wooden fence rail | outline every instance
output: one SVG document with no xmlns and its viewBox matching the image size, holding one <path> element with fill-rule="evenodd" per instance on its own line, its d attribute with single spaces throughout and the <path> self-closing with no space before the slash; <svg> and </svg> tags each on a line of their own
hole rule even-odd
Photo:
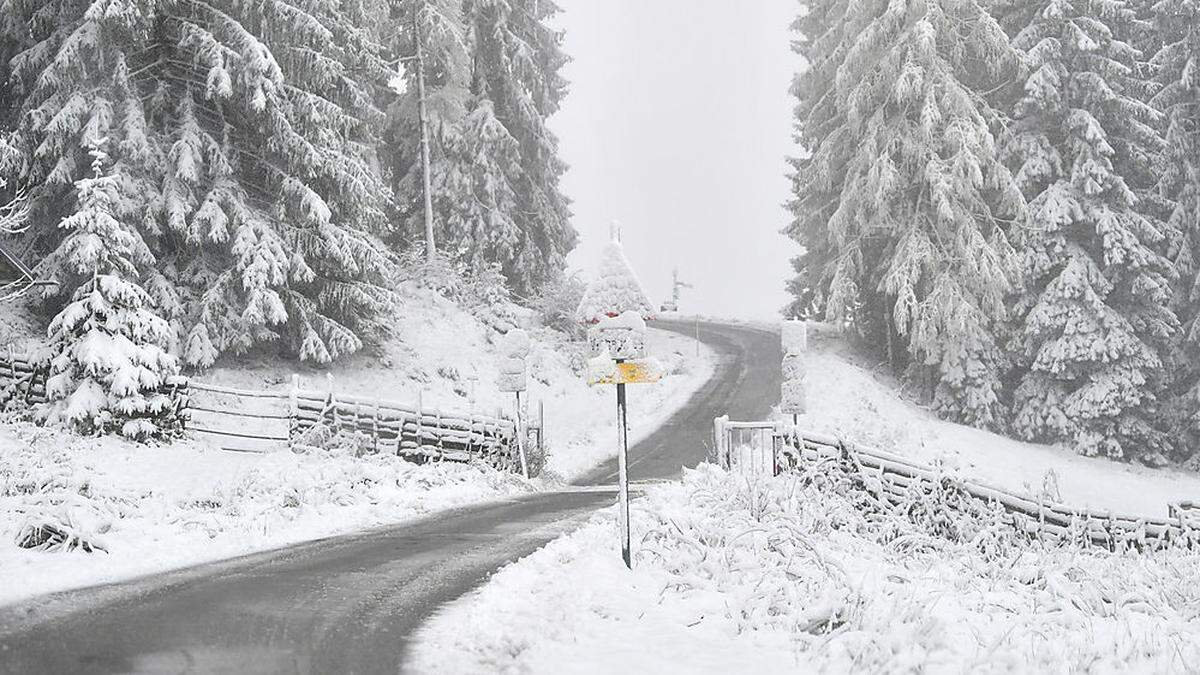
<svg viewBox="0 0 1200 675">
<path fill-rule="evenodd" d="M 998 504 L 1006 513 L 1014 526 L 1032 538 L 1047 541 L 1071 541 L 1112 550 L 1127 547 L 1154 549 L 1175 546 L 1200 547 L 1200 513 L 1180 505 L 1169 505 L 1167 518 L 1124 515 L 1105 510 L 1073 507 L 1019 494 L 983 481 L 947 475 L 934 468 L 891 453 L 849 442 L 827 435 L 773 423 L 735 423 L 719 417 L 715 422 L 714 460 L 727 468 L 737 463 L 736 433 L 749 429 L 759 429 L 769 434 L 775 473 L 797 470 L 817 463 L 846 472 L 887 506 L 896 507 L 909 502 L 915 492 L 928 492 L 937 487 L 951 489 L 983 504 Z"/>
<path fill-rule="evenodd" d="M 286 447 L 296 450 L 307 450 L 335 434 L 349 434 L 373 452 L 390 452 L 420 462 L 482 460 L 505 471 L 519 471 L 516 422 L 498 413 L 494 416 L 456 412 L 399 402 L 299 388 L 296 378 L 290 390 L 276 391 L 242 389 L 198 382 L 174 377 L 163 390 L 174 397 L 184 418 L 185 430 L 219 439 L 226 449 L 259 452 Z M 46 402 L 46 367 L 32 358 L 10 354 L 0 354 L 0 410 L 29 408 Z M 525 429 L 536 447 L 543 448 L 542 430 L 539 423 Z"/>
</svg>

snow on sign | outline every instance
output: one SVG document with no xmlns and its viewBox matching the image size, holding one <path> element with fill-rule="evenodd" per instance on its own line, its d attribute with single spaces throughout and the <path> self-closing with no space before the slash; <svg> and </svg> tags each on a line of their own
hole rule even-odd
<svg viewBox="0 0 1200 675">
<path fill-rule="evenodd" d="M 780 412 L 794 416 L 806 413 L 807 349 L 807 324 L 802 321 L 783 321 L 781 329 L 781 336 L 784 355 L 782 364 L 781 399 Z"/>
<path fill-rule="evenodd" d="M 645 319 L 652 316 L 652 308 L 620 245 L 618 236 L 614 236 L 603 254 L 598 275 L 586 289 L 577 312 L 578 321 L 593 325 L 589 332 L 589 346 L 593 357 L 588 364 L 588 384 L 616 384 L 618 446 L 618 523 L 623 562 L 632 569 L 628 480 L 628 438 L 626 384 L 656 382 L 661 376 L 661 369 L 650 359 L 643 360 L 646 350 L 646 332 Z"/>
<path fill-rule="evenodd" d="M 526 363 L 531 347 L 531 341 L 528 334 L 524 330 L 512 329 L 501 337 L 499 344 L 499 370 L 497 382 L 498 389 L 502 392 L 511 393 L 518 393 L 527 390 L 527 370 Z"/>
<path fill-rule="evenodd" d="M 656 359 L 642 359 L 619 362 L 609 357 L 606 352 L 588 361 L 588 385 L 597 385 L 647 384 L 657 382 L 662 379 L 662 366 Z"/>
<path fill-rule="evenodd" d="M 618 316 L 601 316 L 588 331 L 589 345 L 590 352 L 594 355 L 606 353 L 613 359 L 635 359 L 643 357 L 646 351 L 646 323 L 636 311 L 628 310 Z"/>
</svg>

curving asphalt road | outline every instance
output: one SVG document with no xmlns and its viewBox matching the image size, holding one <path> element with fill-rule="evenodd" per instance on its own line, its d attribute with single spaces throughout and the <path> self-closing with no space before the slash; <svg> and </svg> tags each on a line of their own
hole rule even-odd
<svg viewBox="0 0 1200 675">
<path fill-rule="evenodd" d="M 442 604 L 457 599 L 486 580 L 500 566 L 525 556 L 577 525 L 590 512 L 613 502 L 614 462 L 599 467 L 569 490 L 528 496 L 441 513 L 425 520 L 312 542 L 122 583 L 60 593 L 0 610 L 0 673 L 398 673 L 410 636 Z M 681 466 L 694 466 L 704 459 L 711 440 L 712 418 L 728 412 L 735 419 L 762 419 L 778 396 L 780 352 L 778 335 L 752 328 L 700 323 L 700 338 L 722 356 L 713 377 L 666 424 L 630 450 L 631 480 L 677 478 Z M 657 322 L 656 327 L 692 335 L 693 323 Z"/>
</svg>

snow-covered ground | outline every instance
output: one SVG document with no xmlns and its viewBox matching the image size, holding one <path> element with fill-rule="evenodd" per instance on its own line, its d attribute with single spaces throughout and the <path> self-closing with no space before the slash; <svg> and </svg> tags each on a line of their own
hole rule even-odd
<svg viewBox="0 0 1200 675">
<path fill-rule="evenodd" d="M 81 438 L 9 419 L 0 419 L 0 579 L 0 605 L 47 592 L 106 582 L 419 517 L 444 509 L 552 487 L 613 456 L 615 438 L 611 387 L 590 388 L 582 381 L 583 348 L 548 330 L 535 330 L 530 382 L 532 399 L 545 401 L 549 460 L 547 477 L 529 482 L 482 467 L 451 464 L 417 466 L 390 456 L 351 457 L 344 454 L 295 455 L 286 451 L 259 454 L 222 451 L 205 435 L 162 446 L 145 446 L 114 439 Z M 495 391 L 497 332 L 433 293 L 410 288 L 397 315 L 392 338 L 376 353 L 359 355 L 326 369 L 301 367 L 306 387 L 324 387 L 329 372 L 338 391 L 421 403 L 456 411 L 494 412 L 498 405 L 511 405 L 510 396 Z M 631 401 L 633 437 L 650 433 L 712 375 L 714 355 L 706 346 L 698 355 L 692 339 L 663 331 L 651 331 L 650 351 L 666 363 L 670 374 L 657 385 L 641 387 Z M 285 386 L 295 366 L 279 358 L 252 356 L 230 361 L 199 379 L 257 389 Z M 65 524 L 105 551 L 48 552 L 17 547 L 16 538 L 26 522 Z M 29 327 L 12 331 L 14 339 L 37 345 Z"/>
<path fill-rule="evenodd" d="M 351 356 L 327 368 L 301 365 L 277 358 L 252 356 L 230 360 L 197 378 L 201 381 L 244 388 L 288 390 L 293 371 L 301 376 L 301 387 L 322 390 L 332 385 L 338 392 L 412 403 L 454 411 L 494 414 L 501 409 L 511 416 L 514 395 L 499 392 L 495 385 L 499 368 L 499 333 L 434 292 L 413 286 L 404 288 L 392 321 L 391 336 L 377 349 Z M 567 481 L 574 478 L 614 455 L 615 417 L 612 387 L 589 387 L 585 382 L 585 344 L 566 341 L 560 332 L 529 326 L 532 342 L 527 399 L 531 414 L 537 415 L 537 402 L 544 402 L 546 435 L 549 454 L 547 473 Z M 712 375 L 715 356 L 711 349 L 685 336 L 652 328 L 649 332 L 648 352 L 663 362 L 669 375 L 653 386 L 640 387 L 630 397 L 631 442 L 647 435 L 682 405 Z M 506 307 L 516 323 L 532 323 L 520 308 Z"/>
<path fill-rule="evenodd" d="M 450 463 L 418 466 L 387 454 L 357 458 L 346 454 L 234 453 L 187 441 L 154 448 L 113 438 L 85 439 L 23 423 L 0 423 L 0 567 L 0 605 L 47 592 L 112 581 L 410 519 L 451 507 L 533 491 L 536 487 L 518 477 L 481 466 Z M 25 549 L 15 543 L 26 524 L 50 523 L 80 536 L 83 541 L 104 551 Z"/>
<path fill-rule="evenodd" d="M 1159 469 L 1080 456 L 1069 449 L 1028 443 L 939 419 L 931 412 L 903 398 L 894 380 L 881 368 L 877 371 L 863 366 L 837 336 L 823 326 L 810 331 L 808 414 L 801 416 L 801 426 L 928 462 L 938 461 L 968 477 L 979 479 L 1022 493 L 1040 494 L 1047 483 L 1056 484 L 1062 502 L 1074 506 L 1089 506 L 1127 514 L 1166 517 L 1168 502 L 1200 499 L 1200 474 L 1174 469 Z"/>
<path fill-rule="evenodd" d="M 801 484 L 793 475 L 754 483 L 705 465 L 676 483 L 654 487 L 632 509 L 635 570 L 627 571 L 619 557 L 613 512 L 598 513 L 588 525 L 499 572 L 479 591 L 447 607 L 424 627 L 410 664 L 416 672 L 494 673 L 945 672 L 1195 672 L 1200 654 L 1200 554 L 1176 551 L 1145 554 L 1030 547 L 1007 539 L 1005 528 L 979 521 L 973 539 L 957 543 L 934 537 L 902 517 L 867 518 L 842 494 Z"/>
</svg>

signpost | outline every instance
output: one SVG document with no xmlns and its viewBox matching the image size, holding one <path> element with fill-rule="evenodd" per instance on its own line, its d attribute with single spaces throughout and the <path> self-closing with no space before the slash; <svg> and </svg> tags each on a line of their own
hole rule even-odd
<svg viewBox="0 0 1200 675">
<path fill-rule="evenodd" d="M 520 329 L 511 329 L 500 340 L 500 365 L 497 385 L 500 391 L 514 393 L 516 404 L 516 430 L 518 451 L 523 477 L 530 478 L 525 448 L 525 438 L 522 414 L 521 392 L 527 390 L 527 360 L 531 347 L 531 341 L 527 333 Z"/>
<path fill-rule="evenodd" d="M 782 413 L 792 415 L 794 425 L 798 425 L 798 415 L 806 413 L 807 347 L 807 324 L 803 321 L 792 320 L 781 323 L 781 340 L 784 353 L 782 367 L 781 402 L 780 409 Z"/>
<path fill-rule="evenodd" d="M 628 434 L 626 385 L 658 382 L 662 375 L 662 369 L 655 360 L 645 358 L 646 335 L 645 324 L 640 315 L 632 311 L 628 311 L 617 317 L 601 319 L 589 332 L 589 343 L 595 356 L 588 363 L 588 381 L 589 385 L 606 384 L 616 385 L 618 443 L 618 480 L 619 526 L 623 560 L 628 568 L 632 569 L 631 556 L 628 480 L 627 438 Z"/>
</svg>

